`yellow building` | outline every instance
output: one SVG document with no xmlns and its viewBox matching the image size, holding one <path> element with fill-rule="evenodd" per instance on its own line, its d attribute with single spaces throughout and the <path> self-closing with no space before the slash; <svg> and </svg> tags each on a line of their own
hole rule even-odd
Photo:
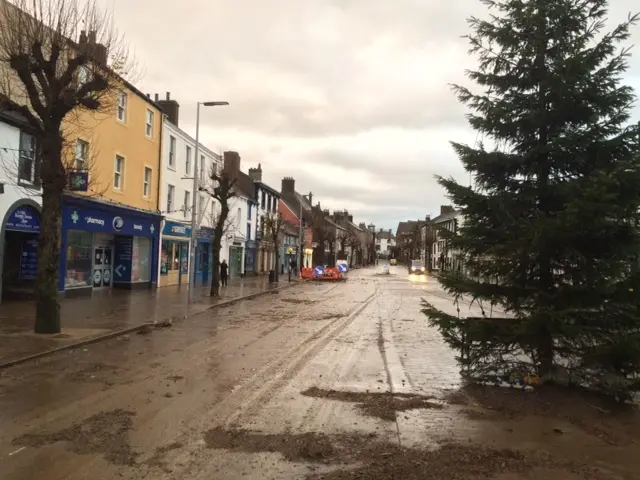
<svg viewBox="0 0 640 480">
<path fill-rule="evenodd" d="M 85 172 L 89 175 L 87 191 L 70 194 L 65 197 L 63 212 L 63 261 L 66 268 L 61 268 L 60 289 L 69 292 L 113 288 L 148 288 L 157 284 L 159 237 L 163 219 L 159 211 L 159 192 L 162 133 L 162 114 L 159 105 L 125 81 L 113 97 L 113 105 L 104 112 L 98 113 L 83 111 L 71 117 L 63 127 L 67 146 L 67 170 L 71 172 Z"/>
</svg>

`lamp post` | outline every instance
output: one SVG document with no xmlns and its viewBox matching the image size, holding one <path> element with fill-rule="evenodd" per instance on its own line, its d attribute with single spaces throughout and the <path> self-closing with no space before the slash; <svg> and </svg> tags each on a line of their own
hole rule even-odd
<svg viewBox="0 0 640 480">
<path fill-rule="evenodd" d="M 189 273 L 189 299 L 193 299 L 195 291 L 195 265 L 197 237 L 196 233 L 197 227 L 197 208 L 199 195 L 198 180 L 199 164 L 198 166 L 199 154 L 199 134 L 200 112 L 200 106 L 210 107 L 217 106 L 227 106 L 230 104 L 225 101 L 209 101 L 205 102 L 197 102 L 197 108 L 195 146 L 195 156 L 193 164 L 194 169 L 193 180 L 191 227 L 191 240 Z"/>
</svg>

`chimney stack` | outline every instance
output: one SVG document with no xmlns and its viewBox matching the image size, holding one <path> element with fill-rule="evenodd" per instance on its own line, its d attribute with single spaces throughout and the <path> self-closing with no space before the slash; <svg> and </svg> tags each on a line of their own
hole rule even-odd
<svg viewBox="0 0 640 480">
<path fill-rule="evenodd" d="M 93 45 L 97 43 L 97 32 L 94 30 L 92 30 L 88 32 L 87 44 L 88 43 L 92 45 Z"/>
<path fill-rule="evenodd" d="M 312 201 L 313 197 L 312 191 L 311 193 L 310 191 L 308 195 L 308 200 L 310 205 L 313 205 Z"/>
<path fill-rule="evenodd" d="M 166 92 L 166 100 L 158 100 L 159 96 L 157 93 L 155 96 L 155 100 L 158 105 L 161 109 L 163 113 L 167 116 L 168 120 L 177 127 L 179 126 L 179 112 L 180 106 L 176 100 L 171 100 L 170 92 Z"/>
<path fill-rule="evenodd" d="M 291 177 L 284 177 L 281 182 L 281 192 L 283 195 L 288 194 L 293 194 L 295 191 L 295 179 Z"/>
<path fill-rule="evenodd" d="M 87 44 L 87 37 L 86 32 L 85 30 L 81 30 L 79 40 L 79 44 Z"/>
<path fill-rule="evenodd" d="M 262 180 L 262 172 L 261 165 L 260 162 L 257 168 L 250 168 L 248 173 L 251 178 L 255 181 L 257 182 L 261 182 Z"/>
<path fill-rule="evenodd" d="M 241 158 L 238 152 L 232 151 L 226 151 L 223 153 L 224 165 L 224 169 L 233 179 L 237 178 L 240 171 L 240 164 Z"/>
<path fill-rule="evenodd" d="M 440 213 L 441 215 L 445 214 L 454 213 L 455 211 L 455 209 L 450 205 L 441 205 L 440 209 Z"/>
</svg>

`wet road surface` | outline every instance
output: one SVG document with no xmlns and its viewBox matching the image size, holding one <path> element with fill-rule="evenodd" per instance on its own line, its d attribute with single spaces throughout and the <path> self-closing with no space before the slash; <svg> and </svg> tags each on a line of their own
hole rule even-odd
<svg viewBox="0 0 640 480">
<path fill-rule="evenodd" d="M 0 476 L 3 480 L 56 479 L 163 479 L 434 478 L 489 478 L 498 480 L 599 478 L 638 479 L 636 434 L 624 422 L 610 430 L 591 428 L 569 418 L 544 414 L 514 417 L 504 404 L 499 411 L 483 408 L 483 400 L 449 396 L 461 386 L 455 356 L 420 312 L 421 297 L 454 314 L 457 309 L 433 278 L 409 277 L 402 268 L 392 269 L 392 275 L 380 275 L 381 268 L 353 271 L 348 282 L 336 284 L 304 284 L 173 323 L 172 327 L 126 336 L 0 372 Z M 479 316 L 479 308 L 462 303 L 460 315 Z"/>
</svg>

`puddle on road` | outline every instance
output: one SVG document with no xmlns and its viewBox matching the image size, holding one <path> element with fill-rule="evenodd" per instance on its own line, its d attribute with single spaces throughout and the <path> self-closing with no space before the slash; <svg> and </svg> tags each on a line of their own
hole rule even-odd
<svg viewBox="0 0 640 480">
<path fill-rule="evenodd" d="M 397 412 L 418 409 L 442 409 L 443 405 L 432 401 L 434 397 L 423 396 L 415 394 L 383 392 L 381 393 L 355 392 L 328 390 L 312 387 L 300 394 L 310 397 L 328 399 L 356 403 L 358 408 L 364 413 L 369 416 L 376 417 L 388 421 L 395 421 Z"/>
<path fill-rule="evenodd" d="M 577 474 L 580 479 L 604 480 L 594 469 L 570 462 L 558 462 L 532 454 L 526 455 L 508 450 L 497 450 L 482 447 L 447 444 L 436 450 L 426 450 L 403 448 L 394 443 L 377 440 L 375 435 L 306 433 L 298 434 L 265 434 L 243 430 L 229 430 L 218 427 L 205 433 L 205 442 L 208 448 L 250 453 L 277 452 L 290 462 L 322 463 L 330 465 L 327 472 L 307 474 L 306 479 L 343 480 L 357 478 L 401 478 L 405 480 L 439 480 L 451 478 L 488 479 L 496 475 L 515 474 L 510 478 L 519 479 L 518 475 L 529 473 L 538 465 L 542 464 L 565 474 Z"/>
<path fill-rule="evenodd" d="M 316 300 L 301 299 L 293 298 L 282 298 L 281 301 L 283 302 L 295 304 L 309 305 L 313 304 L 317 302 Z"/>
<path fill-rule="evenodd" d="M 134 465 L 138 454 L 134 452 L 129 444 L 129 432 L 133 426 L 134 412 L 118 409 L 110 412 L 104 412 L 93 416 L 69 428 L 52 433 L 44 434 L 29 434 L 23 435 L 13 440 L 13 444 L 17 446 L 27 446 L 37 448 L 58 442 L 67 442 L 67 448 L 75 454 L 101 454 L 108 462 L 119 465 Z"/>
</svg>

